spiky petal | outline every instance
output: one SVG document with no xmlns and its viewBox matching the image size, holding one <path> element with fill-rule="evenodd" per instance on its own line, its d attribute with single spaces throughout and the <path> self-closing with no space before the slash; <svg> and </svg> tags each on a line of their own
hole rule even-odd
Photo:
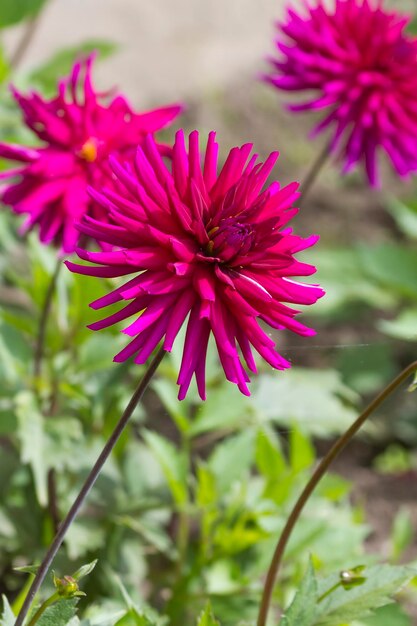
<svg viewBox="0 0 417 626">
<path fill-rule="evenodd" d="M 275 42 L 279 57 L 271 60 L 274 69 L 265 79 L 278 89 L 293 92 L 310 92 L 304 102 L 292 104 L 289 108 L 293 112 L 316 111 L 322 112 L 322 119 L 315 128 L 314 134 L 330 128 L 330 150 L 342 159 L 344 172 L 348 172 L 359 162 L 364 163 L 369 181 L 374 186 L 379 183 L 377 160 L 378 149 L 387 154 L 395 171 L 403 178 L 417 169 L 417 107 L 415 95 L 417 91 L 417 39 L 404 32 L 410 18 L 397 12 L 384 10 L 381 0 L 334 0 L 330 3 L 319 0 L 315 2 L 303 2 L 304 10 L 299 12 L 289 8 L 285 20 L 278 25 L 278 35 Z"/>
<path fill-rule="evenodd" d="M 315 332 L 294 319 L 297 312 L 292 304 L 312 305 L 324 292 L 317 286 L 296 282 L 293 277 L 313 274 L 316 268 L 295 259 L 294 254 L 313 245 L 317 239 L 316 235 L 303 239 L 293 234 L 286 225 L 298 210 L 291 207 L 298 196 L 296 182 L 281 188 L 277 181 L 261 191 L 278 157 L 277 153 L 271 154 L 264 164 L 257 162 L 257 155 L 250 156 L 252 144 L 233 148 L 218 175 L 217 170 L 218 146 L 213 132 L 209 136 L 201 168 L 198 132 L 191 133 L 187 151 L 182 130 L 176 136 L 171 169 L 162 161 L 153 138 L 149 136 L 143 146 L 138 148 L 134 169 L 128 168 L 113 159 L 113 171 L 124 188 L 117 193 L 94 192 L 94 198 L 109 210 L 110 222 L 85 216 L 79 229 L 87 235 L 109 243 L 114 249 L 110 252 L 76 251 L 91 265 L 67 264 L 72 271 L 99 277 L 132 276 L 128 282 L 91 304 L 96 310 L 119 302 L 124 305 L 119 311 L 91 325 L 95 331 L 132 317 L 133 321 L 122 331 L 132 340 L 114 359 L 121 362 L 133 356 L 136 363 L 144 363 L 160 342 L 170 352 L 182 324 L 187 325 L 182 362 L 178 378 L 180 400 L 184 398 L 194 374 L 201 398 L 205 398 L 205 364 L 208 339 L 213 335 L 226 378 L 238 386 L 242 393 L 249 394 L 247 370 L 256 371 L 252 347 L 274 368 L 282 370 L 291 365 L 275 350 L 275 342 L 259 325 L 260 320 L 275 329 L 286 328 L 307 337 Z"/>
<path fill-rule="evenodd" d="M 80 234 L 75 225 L 85 213 L 103 219 L 108 213 L 86 193 L 88 185 L 115 187 L 107 159 L 111 153 L 123 161 L 132 158 L 138 145 L 147 134 L 156 132 L 171 122 L 181 110 L 179 104 L 142 113 L 135 112 L 123 95 L 109 95 L 96 93 L 92 85 L 91 74 L 94 55 L 90 55 L 86 60 L 75 63 L 70 76 L 59 81 L 57 95 L 48 101 L 33 91 L 26 97 L 13 88 L 13 95 L 22 111 L 25 124 L 43 143 L 38 147 L 28 147 L 0 142 L 0 157 L 20 162 L 23 166 L 2 173 L 0 178 L 12 180 L 0 188 L 0 200 L 11 206 L 16 213 L 28 215 L 22 231 L 38 226 L 40 240 L 46 244 L 53 243 L 61 247 L 64 253 L 73 252 L 78 242 Z"/>
</svg>

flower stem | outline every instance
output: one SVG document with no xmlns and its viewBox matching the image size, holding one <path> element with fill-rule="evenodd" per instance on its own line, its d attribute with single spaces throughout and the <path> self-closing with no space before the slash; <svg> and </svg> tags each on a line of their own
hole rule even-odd
<svg viewBox="0 0 417 626">
<path fill-rule="evenodd" d="M 41 311 L 37 337 L 36 340 L 34 362 L 34 375 L 35 379 L 40 377 L 44 352 L 46 332 L 47 324 L 52 305 L 53 298 L 55 291 L 60 271 L 63 264 L 62 259 L 58 258 L 54 272 L 51 277 L 47 290 Z"/>
<path fill-rule="evenodd" d="M 18 42 L 17 46 L 10 59 L 10 68 L 14 71 L 19 67 L 29 48 L 37 31 L 44 11 L 48 3 L 45 1 L 41 10 L 25 24 L 23 33 L 21 38 Z"/>
<path fill-rule="evenodd" d="M 27 626 L 34 626 L 47 608 L 59 600 L 59 595 L 56 591 L 52 596 L 46 599 L 38 609 L 31 619 L 28 623 Z"/>
<path fill-rule="evenodd" d="M 129 420 L 134 410 L 141 399 L 160 363 L 165 353 L 165 349 L 161 348 L 154 357 L 132 396 L 126 408 L 93 467 L 86 479 L 78 495 L 66 516 L 60 525 L 58 531 L 45 556 L 39 568 L 15 622 L 15 626 L 22 626 L 25 618 L 36 594 L 45 578 L 50 566 L 58 551 L 63 541 L 68 530 L 78 513 L 118 440 Z"/>
<path fill-rule="evenodd" d="M 299 207 L 304 203 L 307 196 L 321 171 L 323 167 L 327 161 L 330 155 L 330 143 L 326 143 L 313 162 L 305 178 L 302 182 L 300 186 L 300 190 L 301 196 L 297 203 Z"/>
<path fill-rule="evenodd" d="M 293 508 L 288 518 L 275 550 L 266 578 L 258 619 L 257 626 L 265 626 L 276 579 L 288 541 L 304 507 L 317 485 L 325 474 L 332 463 L 344 449 L 368 418 L 411 374 L 417 370 L 417 360 L 408 366 L 377 396 L 371 402 L 342 436 L 336 441 L 317 467 Z"/>
</svg>

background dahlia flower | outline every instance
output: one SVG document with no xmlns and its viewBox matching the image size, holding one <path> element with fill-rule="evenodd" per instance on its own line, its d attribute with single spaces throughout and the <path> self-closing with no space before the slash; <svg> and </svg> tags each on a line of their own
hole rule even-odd
<svg viewBox="0 0 417 626">
<path fill-rule="evenodd" d="M 290 111 L 323 110 L 323 120 L 315 127 L 314 135 L 329 126 L 332 130 L 330 150 L 337 153 L 344 162 L 344 172 L 349 171 L 359 160 L 364 162 L 370 183 L 375 186 L 378 182 L 376 156 L 377 148 L 381 148 L 388 155 L 397 174 L 404 176 L 417 169 L 417 40 L 404 32 L 410 19 L 395 12 L 384 11 L 381 0 L 336 0 L 330 4 L 319 0 L 313 4 L 303 1 L 304 10 L 299 13 L 288 8 L 286 20 L 278 25 L 279 33 L 275 43 L 280 58 L 271 60 L 275 70 L 265 79 L 279 89 L 296 92 L 314 91 L 304 103 L 290 105 Z"/>
<path fill-rule="evenodd" d="M 0 187 L 0 200 L 12 206 L 16 213 L 29 214 L 22 230 L 30 229 L 38 224 L 40 240 L 46 244 L 52 242 L 61 247 L 63 252 L 69 253 L 75 250 L 80 234 L 75 225 L 85 213 L 105 219 L 106 212 L 86 193 L 88 185 L 113 187 L 113 183 L 108 161 L 109 153 L 124 159 L 134 155 L 137 146 L 147 134 L 160 130 L 174 119 L 182 108 L 176 105 L 137 114 L 122 95 L 99 94 L 94 90 L 91 79 L 91 72 L 94 55 L 75 64 L 69 77 L 59 81 L 58 94 L 49 101 L 34 92 L 25 97 L 13 88 L 13 94 L 23 113 L 25 123 L 44 144 L 39 147 L 28 147 L 0 142 L 0 157 L 21 162 L 21 167 L 1 173 L 0 177 L 14 181 Z"/>
<path fill-rule="evenodd" d="M 314 235 L 304 239 L 292 234 L 290 228 L 283 228 L 298 210 L 290 207 L 298 195 L 296 182 L 283 188 L 275 181 L 263 192 L 263 186 L 278 157 L 278 153 L 272 153 L 264 164 L 257 163 L 257 154 L 250 157 L 252 143 L 232 149 L 221 171 L 217 174 L 218 145 L 215 141 L 215 133 L 210 133 L 201 169 L 198 132 L 190 133 L 188 153 L 182 130 L 176 136 L 172 159 L 172 171 L 165 165 L 151 136 L 138 148 L 134 166 L 124 165 L 112 158 L 113 171 L 125 190 L 92 192 L 94 199 L 108 210 L 111 221 L 85 216 L 80 226 L 81 232 L 120 249 L 107 252 L 77 251 L 77 255 L 95 265 L 66 264 L 72 271 L 98 277 L 116 277 L 135 274 L 130 280 L 90 305 L 96 310 L 118 302 L 129 302 L 123 308 L 89 327 L 96 331 L 133 316 L 134 320 L 122 331 L 133 339 L 113 360 L 121 362 L 135 355 L 135 363 L 144 363 L 161 340 L 165 350 L 170 351 L 181 327 L 188 318 L 182 361 L 178 379 L 180 399 L 184 399 L 194 373 L 201 398 L 205 399 L 205 363 L 208 340 L 212 332 L 226 377 L 248 395 L 249 378 L 242 364 L 241 354 L 249 371 L 256 372 L 251 346 L 274 368 L 281 370 L 291 365 L 275 351 L 275 342 L 259 325 L 260 320 L 275 329 L 287 328 L 299 334 L 309 336 L 315 332 L 294 319 L 297 312 L 287 304 L 313 304 L 323 293 L 319 286 L 297 283 L 292 277 L 314 274 L 315 268 L 294 258 L 294 254 L 313 245 L 318 238 Z"/>
</svg>

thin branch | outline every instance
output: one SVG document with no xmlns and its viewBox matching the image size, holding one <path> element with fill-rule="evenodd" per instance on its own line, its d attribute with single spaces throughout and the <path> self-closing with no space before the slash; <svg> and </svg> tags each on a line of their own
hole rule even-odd
<svg viewBox="0 0 417 626">
<path fill-rule="evenodd" d="M 85 500 L 98 477 L 104 465 L 111 453 L 135 409 L 142 397 L 165 354 L 165 350 L 161 347 L 149 365 L 142 379 L 138 385 L 121 417 L 93 467 L 86 479 L 78 495 L 66 516 L 59 527 L 58 531 L 45 556 L 39 568 L 15 622 L 15 626 L 21 626 L 30 608 L 34 598 L 41 586 L 70 526 L 76 517 Z"/>
<path fill-rule="evenodd" d="M 14 71 L 19 67 L 29 48 L 38 29 L 47 2 L 46 2 L 38 13 L 26 23 L 21 37 L 10 59 L 10 68 Z"/>
<path fill-rule="evenodd" d="M 330 156 L 330 143 L 326 143 L 313 162 L 305 178 L 300 186 L 300 190 L 301 196 L 298 202 L 298 207 L 305 203 L 305 200 L 309 193 L 322 169 L 326 163 Z"/>
</svg>

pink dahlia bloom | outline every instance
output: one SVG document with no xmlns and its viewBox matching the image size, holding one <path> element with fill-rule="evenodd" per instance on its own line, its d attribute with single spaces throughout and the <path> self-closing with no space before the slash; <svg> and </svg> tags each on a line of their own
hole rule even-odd
<svg viewBox="0 0 417 626">
<path fill-rule="evenodd" d="M 383 11 L 381 0 L 334 0 L 334 8 L 328 9 L 324 0 L 318 0 L 313 7 L 308 1 L 302 2 L 305 10 L 299 13 L 288 8 L 286 20 L 278 26 L 280 32 L 275 42 L 280 58 L 271 61 L 275 69 L 266 79 L 279 89 L 296 92 L 305 91 L 313 92 L 304 103 L 291 105 L 291 111 L 323 110 L 323 119 L 315 128 L 315 134 L 329 127 L 332 131 L 330 147 L 344 162 L 344 172 L 348 171 L 360 161 L 364 162 L 370 183 L 375 186 L 378 182 L 376 151 L 379 147 L 387 154 L 398 174 L 404 176 L 417 169 L 417 40 L 403 32 L 410 19 L 395 12 Z"/>
<path fill-rule="evenodd" d="M 21 162 L 22 166 L 2 173 L 0 177 L 13 180 L 0 189 L 0 200 L 13 207 L 16 213 L 28 215 L 23 231 L 38 225 L 40 240 L 46 244 L 52 242 L 60 246 L 65 253 L 71 253 L 77 245 L 80 234 L 75 225 L 85 213 L 104 219 L 106 212 L 87 193 L 87 185 L 115 187 L 108 163 L 108 154 L 114 154 L 123 159 L 133 157 L 137 146 L 147 134 L 157 131 L 171 122 L 180 113 L 181 107 L 176 105 L 137 114 L 122 95 L 112 96 L 97 93 L 92 87 L 91 72 L 94 55 L 75 64 L 69 77 L 60 81 L 57 95 L 51 100 L 44 99 L 34 92 L 25 97 L 13 88 L 13 94 L 23 113 L 25 123 L 43 143 L 40 147 L 27 147 L 0 142 L 0 157 Z"/>
<path fill-rule="evenodd" d="M 250 156 L 252 144 L 233 148 L 219 174 L 217 170 L 218 146 L 213 132 L 209 136 L 202 169 L 197 131 L 191 133 L 187 153 L 183 132 L 178 131 L 173 149 L 172 171 L 163 163 L 153 138 L 149 135 L 143 147 L 138 148 L 134 168 L 112 159 L 113 172 L 124 186 L 124 191 L 91 192 L 96 201 L 109 211 L 111 222 L 85 216 L 80 228 L 84 234 L 120 248 L 109 252 L 76 251 L 79 256 L 94 265 L 67 264 L 72 271 L 99 277 L 117 277 L 134 274 L 129 281 L 90 305 L 96 310 L 122 301 L 128 303 L 117 312 L 91 325 L 91 329 L 98 330 L 134 316 L 134 320 L 123 331 L 132 341 L 113 359 L 119 363 L 133 356 L 136 363 L 144 363 L 161 340 L 165 350 L 170 351 L 180 329 L 188 317 L 182 361 L 178 379 L 180 400 L 184 398 L 194 374 L 201 398 L 205 399 L 205 361 L 209 336 L 213 334 L 226 377 L 248 395 L 249 377 L 242 363 L 253 373 L 256 369 L 252 347 L 274 368 L 281 370 L 291 365 L 275 351 L 275 341 L 260 327 L 261 320 L 276 330 L 286 328 L 302 335 L 313 335 L 313 331 L 294 319 L 297 311 L 287 304 L 313 304 L 323 293 L 319 287 L 294 281 L 292 277 L 314 274 L 315 268 L 294 258 L 294 254 L 315 244 L 317 235 L 302 239 L 284 227 L 297 211 L 292 204 L 298 196 L 296 182 L 282 188 L 275 181 L 263 192 L 262 188 L 278 157 L 278 153 L 272 153 L 264 164 L 257 162 L 257 155 Z"/>
</svg>

